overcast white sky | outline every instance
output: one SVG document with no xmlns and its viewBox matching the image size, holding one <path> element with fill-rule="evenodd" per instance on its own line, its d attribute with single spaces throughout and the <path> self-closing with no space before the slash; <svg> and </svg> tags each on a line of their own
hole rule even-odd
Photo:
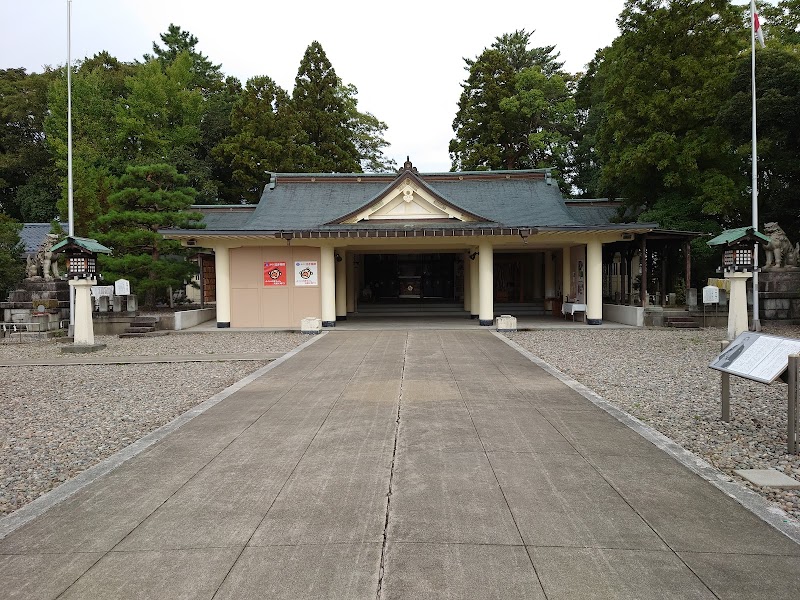
<svg viewBox="0 0 800 600">
<path fill-rule="evenodd" d="M 535 46 L 555 44 L 568 71 L 581 72 L 597 50 L 611 43 L 618 34 L 616 20 L 625 0 L 481 0 L 400 0 L 396 3 L 358 0 L 325 1 L 203 0 L 72 0 L 72 56 L 74 61 L 105 50 L 125 62 L 141 58 L 172 22 L 199 38 L 198 49 L 222 67 L 223 72 L 244 81 L 255 75 L 269 75 L 290 92 L 304 49 L 315 39 L 321 43 L 341 80 L 357 85 L 360 110 L 372 112 L 389 126 L 386 136 L 391 145 L 387 153 L 401 165 L 407 154 L 421 172 L 447 171 L 450 167 L 448 146 L 465 71 L 463 57 L 474 58 L 499 35 L 519 29 L 535 30 L 532 41 Z M 24 67 L 31 71 L 67 63 L 67 0 L 0 0 L 0 68 Z"/>
</svg>

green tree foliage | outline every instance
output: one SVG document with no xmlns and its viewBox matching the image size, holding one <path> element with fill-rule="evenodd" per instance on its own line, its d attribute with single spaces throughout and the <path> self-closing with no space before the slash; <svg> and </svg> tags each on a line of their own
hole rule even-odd
<svg viewBox="0 0 800 600">
<path fill-rule="evenodd" d="M 236 184 L 233 180 L 233 171 L 230 166 L 219 160 L 214 153 L 223 140 L 233 133 L 232 115 L 234 108 L 242 93 L 242 86 L 240 81 L 234 77 L 227 77 L 221 88 L 208 96 L 204 104 L 204 113 L 201 123 L 201 139 L 198 156 L 207 163 L 213 184 L 216 188 L 216 197 L 212 199 L 208 193 L 197 199 L 198 204 L 217 203 L 228 204 L 237 203 L 242 199 Z"/>
<path fill-rule="evenodd" d="M 794 241 L 800 237 L 797 200 L 800 195 L 800 123 L 796 117 L 800 112 L 800 56 L 794 48 L 775 43 L 757 51 L 756 77 L 758 161 L 758 192 L 759 214 L 761 222 L 778 221 Z M 723 105 L 719 118 L 720 124 L 727 130 L 734 140 L 742 178 L 749 182 L 751 178 L 751 59 L 748 52 L 739 59 L 736 74 L 731 85 L 728 101 Z"/>
<path fill-rule="evenodd" d="M 578 80 L 575 94 L 577 126 L 575 136 L 575 146 L 571 162 L 568 167 L 570 181 L 574 189 L 571 191 L 581 197 L 590 198 L 599 196 L 601 169 L 596 150 L 598 130 L 605 114 L 605 103 L 603 95 L 605 73 L 600 68 L 605 58 L 606 49 L 600 49 L 587 67 L 587 71 Z"/>
<path fill-rule="evenodd" d="M 2 123 L 0 130 L 0 210 L 13 218 L 24 221 L 47 222 L 56 214 L 56 202 L 58 198 L 57 178 L 45 139 L 44 121 L 48 111 L 48 97 L 47 92 L 50 82 L 59 75 L 47 68 L 42 74 L 28 73 L 23 69 L 0 69 L 0 116 Z"/>
<path fill-rule="evenodd" d="M 296 118 L 305 136 L 303 142 L 308 151 L 300 153 L 294 169 L 299 172 L 359 172 L 361 168 L 359 153 L 349 126 L 351 117 L 344 95 L 339 91 L 340 81 L 319 42 L 314 41 L 307 48 L 301 61 L 296 78 L 292 98 L 292 104 Z"/>
<path fill-rule="evenodd" d="M 183 31 L 180 26 L 170 24 L 167 32 L 159 35 L 164 47 L 159 46 L 158 43 L 153 42 L 153 55 L 146 54 L 144 58 L 146 63 L 154 60 L 158 61 L 164 70 L 176 62 L 180 54 L 188 54 L 190 61 L 188 87 L 193 88 L 199 88 L 206 98 L 222 87 L 224 79 L 221 70 L 221 65 L 215 65 L 203 54 L 196 49 L 199 40 L 188 31 Z"/>
<path fill-rule="evenodd" d="M 209 195 L 213 200 L 217 190 L 206 187 L 210 179 L 209 166 L 198 157 L 197 151 L 201 140 L 201 121 L 203 109 L 203 98 L 201 92 L 190 86 L 192 58 L 184 52 L 178 55 L 174 62 L 163 69 L 158 61 L 152 60 L 138 67 L 134 75 L 125 80 L 128 91 L 125 102 L 116 106 L 117 142 L 121 148 L 127 164 L 139 164 L 168 163 L 187 176 L 189 184 L 202 196 Z"/>
<path fill-rule="evenodd" d="M 563 72 L 554 46 L 529 48 L 532 32 L 521 30 L 499 37 L 475 59 L 465 59 L 468 77 L 464 84 L 453 126 L 456 136 L 449 145 L 453 170 L 540 168 L 563 164 L 575 126 L 575 109 L 570 84 L 570 76 Z"/>
<path fill-rule="evenodd" d="M 305 137 L 294 117 L 289 94 L 266 75 L 249 79 L 244 89 L 233 108 L 231 118 L 231 126 L 236 133 L 226 138 L 213 151 L 218 161 L 230 169 L 233 188 L 237 194 L 237 202 L 240 198 L 250 203 L 257 203 L 267 179 L 266 172 L 294 172 L 298 162 L 315 160 L 309 146 L 297 143 Z"/>
<path fill-rule="evenodd" d="M 188 180 L 169 164 L 152 164 L 128 167 L 109 198 L 109 211 L 97 219 L 97 231 L 92 234 L 100 242 L 114 250 L 112 256 L 102 256 L 100 266 L 107 279 L 127 278 L 132 282 L 133 289 L 143 296 L 145 306 L 154 306 L 158 299 L 163 298 L 168 287 L 178 288 L 184 285 L 194 273 L 195 267 L 184 259 L 186 255 L 179 242 L 163 239 L 158 230 L 171 227 L 190 227 L 202 218 L 200 214 L 189 211 L 196 192 L 187 186 Z"/>
<path fill-rule="evenodd" d="M 213 150 L 223 139 L 231 134 L 231 111 L 242 88 L 241 84 L 236 78 L 223 76 L 221 65 L 213 63 L 197 49 L 198 38 L 174 24 L 170 24 L 168 31 L 160 36 L 163 46 L 153 43 L 153 54 L 144 56 L 146 61 L 156 60 L 165 72 L 184 54 L 189 56 L 189 77 L 185 83 L 186 89 L 199 91 L 204 99 L 200 119 L 200 139 L 188 150 L 194 159 L 195 165 L 179 165 L 180 170 L 187 173 L 198 191 L 198 202 L 204 204 L 240 200 L 232 197 L 231 179 L 232 173 L 212 158 Z"/>
<path fill-rule="evenodd" d="M 593 107 L 599 101 L 600 119 L 587 119 L 596 130 L 591 132 L 600 173 L 594 194 L 622 198 L 628 211 L 640 212 L 641 220 L 653 220 L 668 228 L 713 231 L 721 225 L 736 222 L 744 209 L 743 186 L 729 136 L 716 122 L 718 110 L 727 97 L 738 54 L 746 45 L 740 10 L 725 0 L 628 0 L 617 22 L 622 34 L 598 58 L 583 87 Z"/>
<path fill-rule="evenodd" d="M 113 176 L 123 171 L 125 160 L 118 142 L 116 117 L 117 107 L 124 102 L 127 90 L 126 81 L 134 71 L 134 67 L 119 61 L 104 51 L 81 63 L 72 76 L 73 199 L 75 230 L 77 235 L 87 235 L 92 228 L 94 218 L 106 210 Z M 48 97 L 50 110 L 45 122 L 47 146 L 54 160 L 60 186 L 58 206 L 60 215 L 66 216 L 68 198 L 67 87 L 66 76 L 62 75 L 50 87 Z"/>
<path fill-rule="evenodd" d="M 9 292 L 15 289 L 24 276 L 24 264 L 22 258 L 23 246 L 19 236 L 22 229 L 22 224 L 8 216 L 0 213 L 0 298 L 6 299 Z"/>
<path fill-rule="evenodd" d="M 362 170 L 366 172 L 392 172 L 396 170 L 396 162 L 392 159 L 385 157 L 383 150 L 390 145 L 383 137 L 387 128 L 386 124 L 369 112 L 363 113 L 358 110 L 357 89 L 353 84 L 345 85 L 340 82 L 337 89 L 343 103 L 348 119 L 348 127 L 359 158 Z"/>
<path fill-rule="evenodd" d="M 769 39 L 767 43 L 769 47 L 773 47 L 776 42 L 795 47 L 800 46 L 800 0 L 781 0 L 775 5 L 764 2 L 758 2 L 759 12 Z"/>
</svg>

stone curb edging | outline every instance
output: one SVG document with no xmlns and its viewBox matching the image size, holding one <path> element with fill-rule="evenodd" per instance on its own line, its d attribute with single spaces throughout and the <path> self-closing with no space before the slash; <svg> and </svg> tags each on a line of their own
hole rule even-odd
<svg viewBox="0 0 800 600">
<path fill-rule="evenodd" d="M 211 408 L 295 355 L 324 336 L 323 332 L 247 376 L 141 438 L 22 507 L 0 520 L 0 541 L 23 525 L 45 513 L 100 477 L 109 473 L 193 419 Z"/>
<path fill-rule="evenodd" d="M 0 368 L 11 367 L 38 366 L 97 366 L 131 364 L 136 365 L 174 363 L 209 362 L 269 361 L 278 359 L 284 354 L 280 353 L 220 353 L 222 354 L 164 355 L 136 356 L 105 356 L 99 357 L 88 356 L 81 358 L 74 357 L 37 359 L 14 361 L 0 361 Z"/>
<path fill-rule="evenodd" d="M 772 505 L 764 497 L 740 484 L 707 462 L 635 417 L 605 399 L 581 383 L 571 378 L 511 340 L 493 330 L 491 333 L 541 368 L 634 431 L 699 476 L 710 483 L 758 517 L 796 543 L 800 544 L 800 523 L 780 508 Z"/>
</svg>

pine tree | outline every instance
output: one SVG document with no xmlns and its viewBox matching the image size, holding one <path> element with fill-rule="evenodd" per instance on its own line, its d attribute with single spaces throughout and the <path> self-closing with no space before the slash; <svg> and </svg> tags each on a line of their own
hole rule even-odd
<svg viewBox="0 0 800 600">
<path fill-rule="evenodd" d="M 189 211 L 196 192 L 186 185 L 188 179 L 171 166 L 163 163 L 128 167 L 116 186 L 116 191 L 109 197 L 110 207 L 107 213 L 98 217 L 96 239 L 113 250 L 113 255 L 100 257 L 100 266 L 106 279 L 126 278 L 130 280 L 134 290 L 144 298 L 143 305 L 153 307 L 159 298 L 163 298 L 168 287 L 178 288 L 186 284 L 196 268 L 185 259 L 187 254 L 178 242 L 164 239 L 158 230 L 173 227 L 190 227 L 203 217 L 198 213 Z"/>
</svg>

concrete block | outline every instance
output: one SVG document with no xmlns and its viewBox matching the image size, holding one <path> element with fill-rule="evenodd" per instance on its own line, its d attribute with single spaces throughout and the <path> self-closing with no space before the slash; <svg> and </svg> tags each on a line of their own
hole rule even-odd
<svg viewBox="0 0 800 600">
<path fill-rule="evenodd" d="M 800 482 L 774 469 L 747 469 L 743 470 L 735 470 L 734 472 L 749 481 L 760 487 L 769 487 L 787 489 L 800 489 Z"/>
<path fill-rule="evenodd" d="M 104 313 L 109 312 L 110 307 L 109 296 L 100 296 L 98 299 L 99 308 L 99 312 Z"/>
<path fill-rule="evenodd" d="M 510 315 L 502 315 L 496 318 L 495 323 L 497 331 L 517 331 L 517 319 Z"/>
<path fill-rule="evenodd" d="M 321 332 L 322 327 L 322 323 L 321 319 L 312 317 L 306 317 L 301 320 L 301 332 L 307 334 L 317 334 Z"/>
<path fill-rule="evenodd" d="M 123 297 L 115 295 L 112 299 L 113 312 L 118 313 L 123 312 L 122 298 Z"/>
<path fill-rule="evenodd" d="M 686 300 L 687 306 L 692 307 L 696 307 L 698 304 L 698 290 L 695 288 L 689 288 L 686 292 Z"/>
<path fill-rule="evenodd" d="M 720 307 L 727 306 L 728 304 L 728 293 L 725 289 L 720 289 L 719 296 L 719 305 Z"/>
<path fill-rule="evenodd" d="M 136 312 L 138 309 L 138 301 L 136 295 L 130 293 L 127 297 L 127 312 Z"/>
</svg>

